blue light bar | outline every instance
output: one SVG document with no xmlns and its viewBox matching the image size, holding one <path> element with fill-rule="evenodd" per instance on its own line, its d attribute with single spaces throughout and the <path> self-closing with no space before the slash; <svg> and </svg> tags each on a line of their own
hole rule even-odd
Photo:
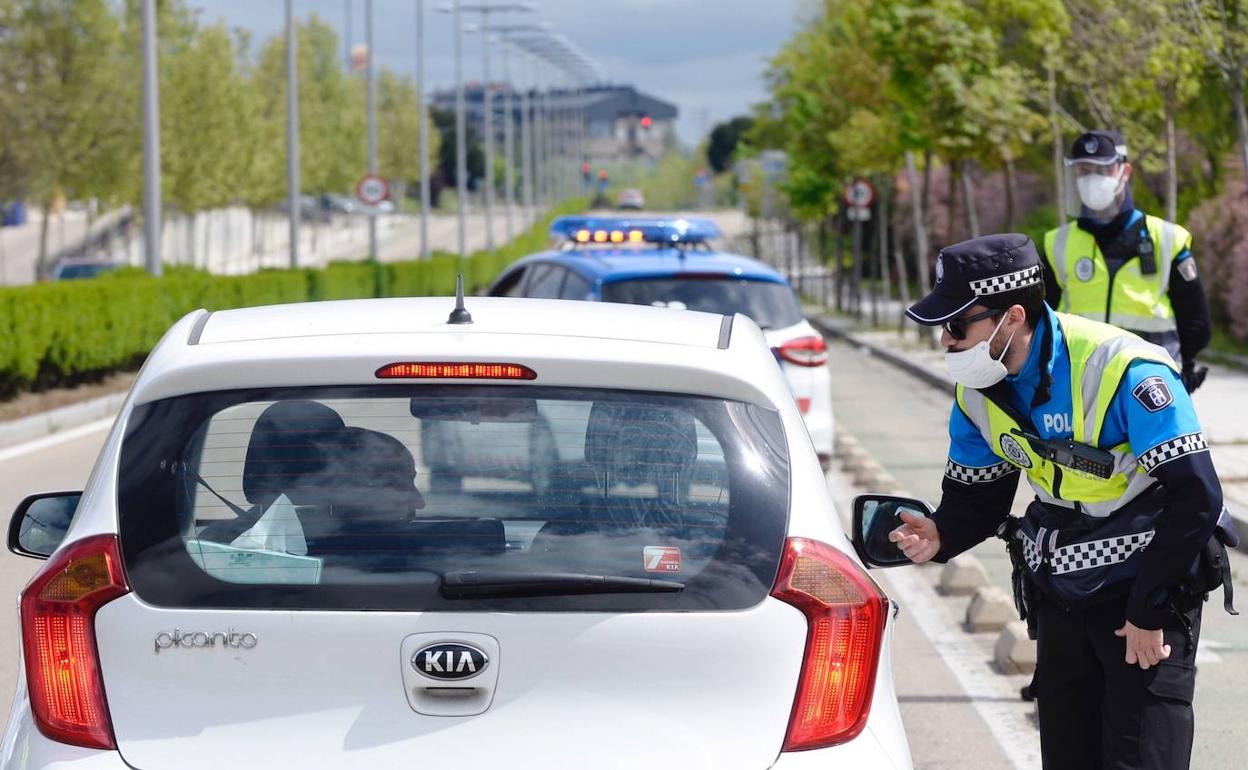
<svg viewBox="0 0 1248 770">
<path fill-rule="evenodd" d="M 550 234 L 554 237 L 578 243 L 627 245 L 642 242 L 656 244 L 702 243 L 721 236 L 721 231 L 712 220 L 698 218 L 619 217 L 562 216 L 556 219 L 550 227 Z"/>
</svg>

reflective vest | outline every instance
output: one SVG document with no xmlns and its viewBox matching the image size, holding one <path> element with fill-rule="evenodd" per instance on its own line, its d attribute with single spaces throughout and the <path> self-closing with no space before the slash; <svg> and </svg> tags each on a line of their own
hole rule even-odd
<svg viewBox="0 0 1248 770">
<path fill-rule="evenodd" d="M 1146 214 L 1145 223 L 1153 245 L 1157 270 L 1152 274 L 1143 274 L 1139 258 L 1129 259 L 1111 276 L 1106 262 L 1092 234 L 1070 222 L 1046 233 L 1044 246 L 1062 293 L 1059 310 L 1136 332 L 1155 333 L 1175 332 L 1177 328 L 1168 294 L 1171 267 L 1175 257 L 1190 246 L 1190 233 L 1183 227 Z"/>
<path fill-rule="evenodd" d="M 996 455 L 1024 472 L 1040 500 L 1053 505 L 1075 509 L 1093 517 L 1105 517 L 1128 503 L 1155 481 L 1143 471 L 1127 442 L 1111 447 L 1098 447 L 1105 418 L 1129 365 L 1140 359 L 1163 364 L 1176 371 L 1174 360 L 1161 348 L 1113 326 L 1055 312 L 1070 362 L 1073 432 L 1074 441 L 1110 451 L 1114 458 L 1114 469 L 1110 478 L 1104 479 L 1072 469 L 1058 466 L 1037 454 L 1027 441 L 1015 432 L 1024 428 L 979 390 L 956 386 L 957 402 Z"/>
</svg>

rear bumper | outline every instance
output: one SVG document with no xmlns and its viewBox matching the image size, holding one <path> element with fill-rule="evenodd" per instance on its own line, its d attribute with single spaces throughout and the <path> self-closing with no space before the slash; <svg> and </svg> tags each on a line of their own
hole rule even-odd
<svg viewBox="0 0 1248 770">
<path fill-rule="evenodd" d="M 890 754 L 869 729 L 848 743 L 823 749 L 797 752 L 782 753 L 769 770 L 825 770 L 832 767 L 866 770 L 910 770 L 911 765 L 900 766 L 893 759 L 897 752 Z M 902 751 L 901 756 L 907 755 Z"/>
</svg>

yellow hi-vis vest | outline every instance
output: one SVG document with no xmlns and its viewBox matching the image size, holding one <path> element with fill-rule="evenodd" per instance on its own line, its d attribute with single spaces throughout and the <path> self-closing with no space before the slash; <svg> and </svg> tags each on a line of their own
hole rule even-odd
<svg viewBox="0 0 1248 770">
<path fill-rule="evenodd" d="M 1155 274 L 1143 275 L 1139 258 L 1128 259 L 1111 278 L 1105 259 L 1092 234 L 1069 222 L 1045 234 L 1044 246 L 1062 293 L 1059 310 L 1136 332 L 1153 333 L 1173 332 L 1177 329 L 1168 293 L 1170 275 L 1174 258 L 1190 245 L 1191 235 L 1185 228 L 1153 216 L 1145 215 L 1146 227 L 1153 243 L 1157 269 Z"/>
<path fill-rule="evenodd" d="M 1042 502 L 1077 510 L 1095 517 L 1109 516 L 1154 483 L 1140 466 L 1128 443 L 1106 448 L 1098 444 L 1106 415 L 1129 365 L 1136 360 L 1156 361 L 1177 371 L 1174 361 L 1165 350 L 1113 326 L 1062 313 L 1055 313 L 1070 361 L 1070 385 L 1074 441 L 1107 450 L 1114 456 L 1114 469 L 1110 478 L 1104 479 L 1069 468 L 1058 466 L 1037 454 L 1026 439 L 1015 433 L 1023 427 L 981 392 L 958 385 L 956 391 L 957 403 L 983 436 L 995 454 L 1026 473 L 1029 482 Z M 1054 389 L 1062 387 L 1062 383 L 1054 383 Z M 1063 355 L 1059 348 L 1054 355 Z"/>
</svg>

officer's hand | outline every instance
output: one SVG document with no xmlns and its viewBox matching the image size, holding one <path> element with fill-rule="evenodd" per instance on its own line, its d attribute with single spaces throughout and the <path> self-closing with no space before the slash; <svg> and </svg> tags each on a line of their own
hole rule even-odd
<svg viewBox="0 0 1248 770">
<path fill-rule="evenodd" d="M 1126 638 L 1126 651 L 1125 660 L 1128 665 L 1138 664 L 1140 668 L 1145 670 L 1170 657 L 1171 646 L 1165 643 L 1162 629 L 1150 630 L 1140 629 L 1127 620 L 1122 628 L 1115 631 L 1115 636 Z"/>
<path fill-rule="evenodd" d="M 914 563 L 924 563 L 933 558 L 940 549 L 940 536 L 934 520 L 906 511 L 899 513 L 904 524 L 889 533 L 889 540 L 897 544 L 902 552 Z"/>
</svg>

